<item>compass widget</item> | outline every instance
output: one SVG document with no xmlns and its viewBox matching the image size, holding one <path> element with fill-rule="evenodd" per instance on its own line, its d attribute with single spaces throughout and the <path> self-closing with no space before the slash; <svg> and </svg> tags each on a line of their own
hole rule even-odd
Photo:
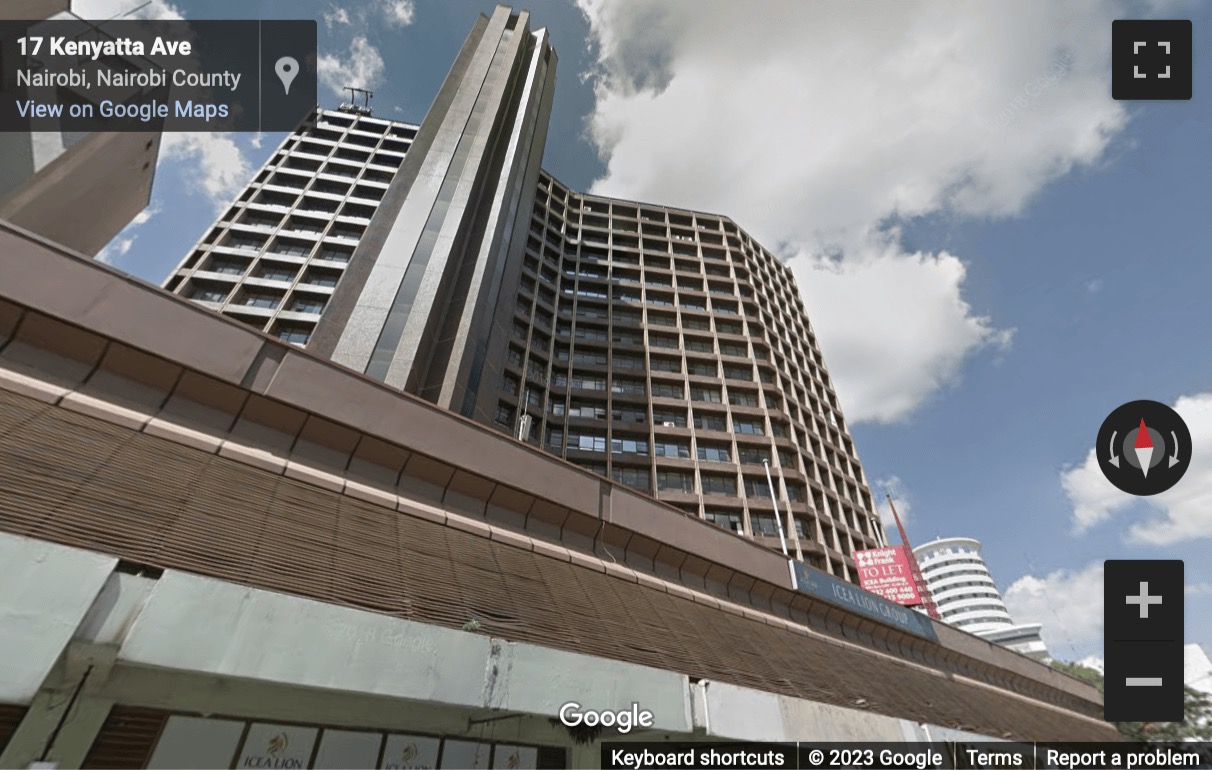
<svg viewBox="0 0 1212 770">
<path fill-rule="evenodd" d="M 1108 480 L 1119 489 L 1133 495 L 1150 496 L 1170 489 L 1183 477 L 1190 462 L 1191 442 L 1189 429 L 1179 415 L 1170 407 L 1155 401 L 1141 400 L 1124 404 L 1112 412 L 1102 424 L 1097 438 L 1096 453 L 1102 471 Z"/>
</svg>

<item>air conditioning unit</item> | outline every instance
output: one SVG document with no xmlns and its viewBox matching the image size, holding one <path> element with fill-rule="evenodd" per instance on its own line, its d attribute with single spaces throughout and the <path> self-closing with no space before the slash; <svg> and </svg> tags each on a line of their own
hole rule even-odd
<svg viewBox="0 0 1212 770">
<path fill-rule="evenodd" d="M 671 421 L 664 421 L 663 424 L 664 427 L 675 427 L 675 422 Z"/>
</svg>

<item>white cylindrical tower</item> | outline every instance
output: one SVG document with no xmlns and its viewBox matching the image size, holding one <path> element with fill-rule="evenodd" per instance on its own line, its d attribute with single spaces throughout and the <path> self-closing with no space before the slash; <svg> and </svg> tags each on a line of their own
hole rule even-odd
<svg viewBox="0 0 1212 770">
<path fill-rule="evenodd" d="M 998 589 L 980 553 L 981 543 L 973 538 L 945 538 L 921 545 L 913 549 L 920 564 L 923 576 L 944 621 L 973 633 L 1014 625 Z"/>
<path fill-rule="evenodd" d="M 981 542 L 972 538 L 957 537 L 933 540 L 913 549 L 921 568 L 922 574 L 943 621 L 958 628 L 1037 659 L 1047 657 L 1047 650 L 1040 636 L 1041 624 L 1015 625 L 993 578 L 981 555 Z"/>
</svg>

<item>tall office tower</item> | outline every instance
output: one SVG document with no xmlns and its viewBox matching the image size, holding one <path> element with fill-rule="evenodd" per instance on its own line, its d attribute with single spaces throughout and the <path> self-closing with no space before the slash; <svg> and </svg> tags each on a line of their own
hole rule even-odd
<svg viewBox="0 0 1212 770">
<path fill-rule="evenodd" d="M 379 119 L 353 112 L 317 110 L 313 118 L 288 137 L 247 187 L 165 282 L 165 288 L 290 342 L 307 344 L 338 286 L 370 227 L 380 224 L 374 218 L 390 190 L 419 127 Z"/>
<path fill-rule="evenodd" d="M 503 348 L 510 306 L 497 303 L 502 294 L 512 299 L 521 265 L 526 226 L 537 181 L 554 88 L 555 58 L 545 30 L 529 31 L 529 14 L 499 7 L 491 17 L 479 17 L 420 128 L 390 123 L 358 115 L 323 112 L 286 141 L 253 185 L 171 278 L 167 287 L 229 310 L 260 306 L 266 330 L 290 341 L 306 342 L 310 350 L 451 409 L 484 419 L 495 407 Z M 315 183 L 283 173 L 290 168 L 316 175 Z M 216 270 L 237 277 L 238 291 L 225 278 L 214 284 Z M 313 287 L 331 288 L 340 280 L 340 290 L 320 298 Z M 354 177 L 360 186 L 328 178 L 334 172 Z M 301 229 L 314 235 L 301 242 L 292 236 Z M 277 256 L 285 253 L 297 262 L 286 267 Z M 244 256 L 215 251 L 236 248 Z M 263 230 L 248 233 L 241 223 Z M 376 181 L 364 186 L 370 172 Z"/>
<path fill-rule="evenodd" d="M 793 554 L 840 576 L 850 577 L 853 550 L 876 547 L 884 535 L 791 272 L 727 217 L 579 194 L 543 174 L 532 217 L 495 421 L 524 439 L 696 515 L 777 548 L 781 523 Z"/>
<path fill-rule="evenodd" d="M 419 128 L 348 112 L 323 111 L 287 139 L 240 198 L 168 280 L 166 287 L 385 382 L 502 430 L 765 545 L 779 549 L 781 524 L 791 555 L 846 579 L 854 579 L 852 552 L 883 543 L 882 528 L 791 272 L 727 217 L 577 194 L 539 170 L 554 86 L 555 57 L 543 31 L 529 32 L 527 14 L 502 8 L 478 21 Z"/>
<path fill-rule="evenodd" d="M 922 568 L 922 573 L 943 621 L 993 642 L 1038 659 L 1048 658 L 1048 651 L 1040 635 L 1042 624 L 1014 624 L 993 578 L 981 555 L 981 542 L 971 538 L 943 538 L 926 543 L 913 549 Z"/>
</svg>

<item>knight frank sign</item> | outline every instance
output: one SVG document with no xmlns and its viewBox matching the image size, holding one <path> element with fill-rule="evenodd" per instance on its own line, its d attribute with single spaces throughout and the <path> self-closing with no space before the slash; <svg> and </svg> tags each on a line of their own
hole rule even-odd
<svg viewBox="0 0 1212 770">
<path fill-rule="evenodd" d="M 855 551 L 854 556 L 861 585 L 863 589 L 903 606 L 921 605 L 922 601 L 914 581 L 905 551 L 900 547 L 886 547 L 875 549 Z"/>
</svg>

